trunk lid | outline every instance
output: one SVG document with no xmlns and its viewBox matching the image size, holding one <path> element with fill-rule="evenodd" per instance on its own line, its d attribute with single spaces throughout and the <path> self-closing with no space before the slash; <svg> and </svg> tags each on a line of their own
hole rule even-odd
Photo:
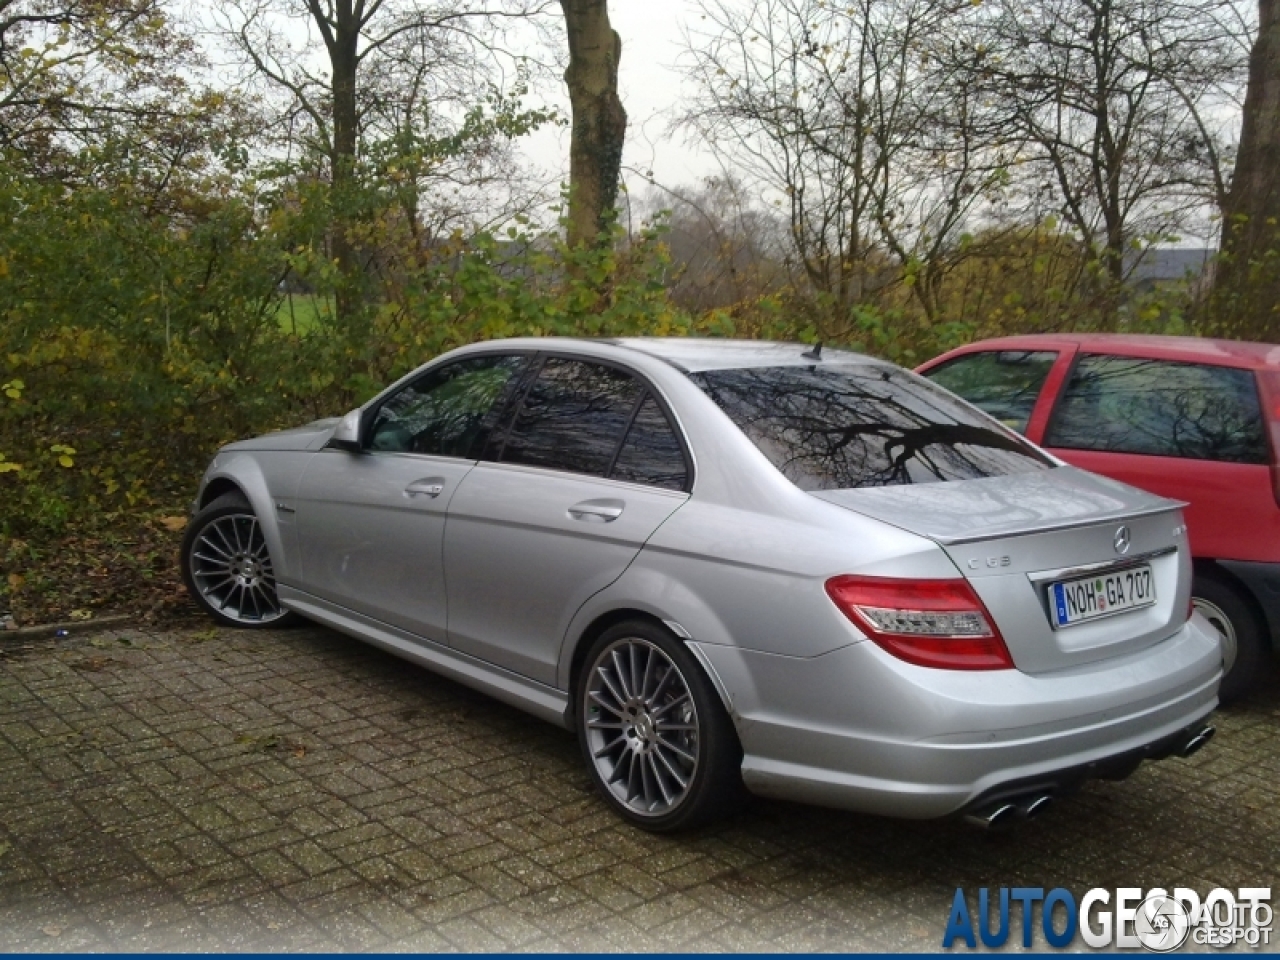
<svg viewBox="0 0 1280 960">
<path fill-rule="evenodd" d="M 1186 619 L 1190 593 L 1190 557 L 1180 503 L 1068 466 L 1037 473 L 950 482 L 813 492 L 814 496 L 936 541 L 983 600 L 1001 632 L 1018 669 L 1035 675 L 1126 654 L 1162 641 Z M 1050 593 L 1052 583 L 1096 576 L 1137 564 L 1150 564 L 1156 600 L 1151 605 L 1064 627 L 1054 627 Z M 1128 529 L 1128 546 L 1122 553 L 1116 542 L 1121 526 Z"/>
</svg>

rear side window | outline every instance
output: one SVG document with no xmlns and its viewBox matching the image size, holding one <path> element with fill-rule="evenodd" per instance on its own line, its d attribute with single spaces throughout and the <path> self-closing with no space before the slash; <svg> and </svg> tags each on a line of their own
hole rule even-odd
<svg viewBox="0 0 1280 960">
<path fill-rule="evenodd" d="M 925 381 L 885 364 L 732 369 L 700 372 L 689 375 L 792 483 L 805 490 L 842 489 L 959 480 L 1033 472 L 1051 468 L 1053 463 L 1028 444 Z"/>
<path fill-rule="evenodd" d="M 1045 445 L 1067 449 L 1088 450 L 1240 463 L 1269 463 L 1269 456 L 1256 385 L 1251 371 L 1207 365 L 1104 355 L 1085 355 L 1080 358 L 1057 407 L 1045 439 Z"/>
<path fill-rule="evenodd" d="M 500 459 L 507 462 L 603 476 L 610 466 L 642 393 L 642 388 L 633 377 L 612 367 L 578 360 L 549 358 L 545 362 L 526 395 L 508 435 Z"/>
<path fill-rule="evenodd" d="M 1056 351 L 989 351 L 961 356 L 925 373 L 930 380 L 965 399 L 1014 430 L 1025 432 L 1039 393 L 1058 355 Z"/>
<path fill-rule="evenodd" d="M 683 450 L 675 432 L 665 414 L 652 395 L 647 395 L 638 409 L 610 474 L 613 479 L 679 490 L 687 489 L 688 470 Z"/>
</svg>

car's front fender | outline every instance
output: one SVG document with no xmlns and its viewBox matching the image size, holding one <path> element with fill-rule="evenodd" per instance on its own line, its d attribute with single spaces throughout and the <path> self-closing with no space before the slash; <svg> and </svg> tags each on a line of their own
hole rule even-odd
<svg viewBox="0 0 1280 960">
<path fill-rule="evenodd" d="M 212 461 L 201 484 L 201 495 L 213 484 L 232 483 L 248 501 L 261 527 L 273 565 L 277 582 L 297 586 L 299 575 L 296 533 L 293 524 L 293 496 L 302 473 L 312 454 L 308 452 L 287 452 L 273 451 L 268 458 L 254 452 L 223 449 Z"/>
</svg>

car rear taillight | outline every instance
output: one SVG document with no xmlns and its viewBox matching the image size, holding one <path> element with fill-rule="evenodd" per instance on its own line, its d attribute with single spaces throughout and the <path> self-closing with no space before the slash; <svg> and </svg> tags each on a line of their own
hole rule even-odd
<svg viewBox="0 0 1280 960">
<path fill-rule="evenodd" d="M 922 666 L 956 670 L 985 670 L 1012 669 L 1014 665 L 1005 643 L 983 603 L 965 579 L 917 580 L 846 575 L 832 578 L 825 583 L 826 591 L 838 608 L 873 641 L 897 658 Z"/>
</svg>

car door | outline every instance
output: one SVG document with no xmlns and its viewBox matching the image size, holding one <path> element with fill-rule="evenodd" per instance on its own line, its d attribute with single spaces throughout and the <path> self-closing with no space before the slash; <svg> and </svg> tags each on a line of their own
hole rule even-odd
<svg viewBox="0 0 1280 960">
<path fill-rule="evenodd" d="M 1275 508 L 1269 450 L 1256 383 L 1252 371 L 1213 365 L 1081 352 L 1053 411 L 1042 445 L 1071 464 L 1171 498 L 1189 502 L 1186 512 L 1193 555 L 1245 560 L 1254 559 L 1245 525 L 1271 515 Z"/>
<path fill-rule="evenodd" d="M 530 358 L 526 355 L 498 354 L 469 357 L 429 370 L 390 395 L 367 413 L 360 453 L 327 449 L 314 456 L 299 484 L 296 508 L 304 589 L 320 598 L 439 643 L 447 643 L 447 605 L 442 558 L 446 511 L 463 478 L 472 470 Z"/>
<path fill-rule="evenodd" d="M 632 374 L 612 365 L 577 358 L 547 356 L 526 393 L 493 462 L 482 462 L 465 477 L 451 502 L 444 540 L 451 645 L 456 649 L 538 681 L 553 685 L 562 642 L 572 616 L 588 598 L 617 579 L 660 525 L 687 499 L 691 468 L 684 447 L 657 395 Z"/>
<path fill-rule="evenodd" d="M 1007 426 L 1036 440 L 1043 429 L 1052 400 L 1065 374 L 1068 358 L 1058 349 L 994 349 L 969 352 L 924 371 L 923 375 L 951 392 L 956 394 Z"/>
</svg>

